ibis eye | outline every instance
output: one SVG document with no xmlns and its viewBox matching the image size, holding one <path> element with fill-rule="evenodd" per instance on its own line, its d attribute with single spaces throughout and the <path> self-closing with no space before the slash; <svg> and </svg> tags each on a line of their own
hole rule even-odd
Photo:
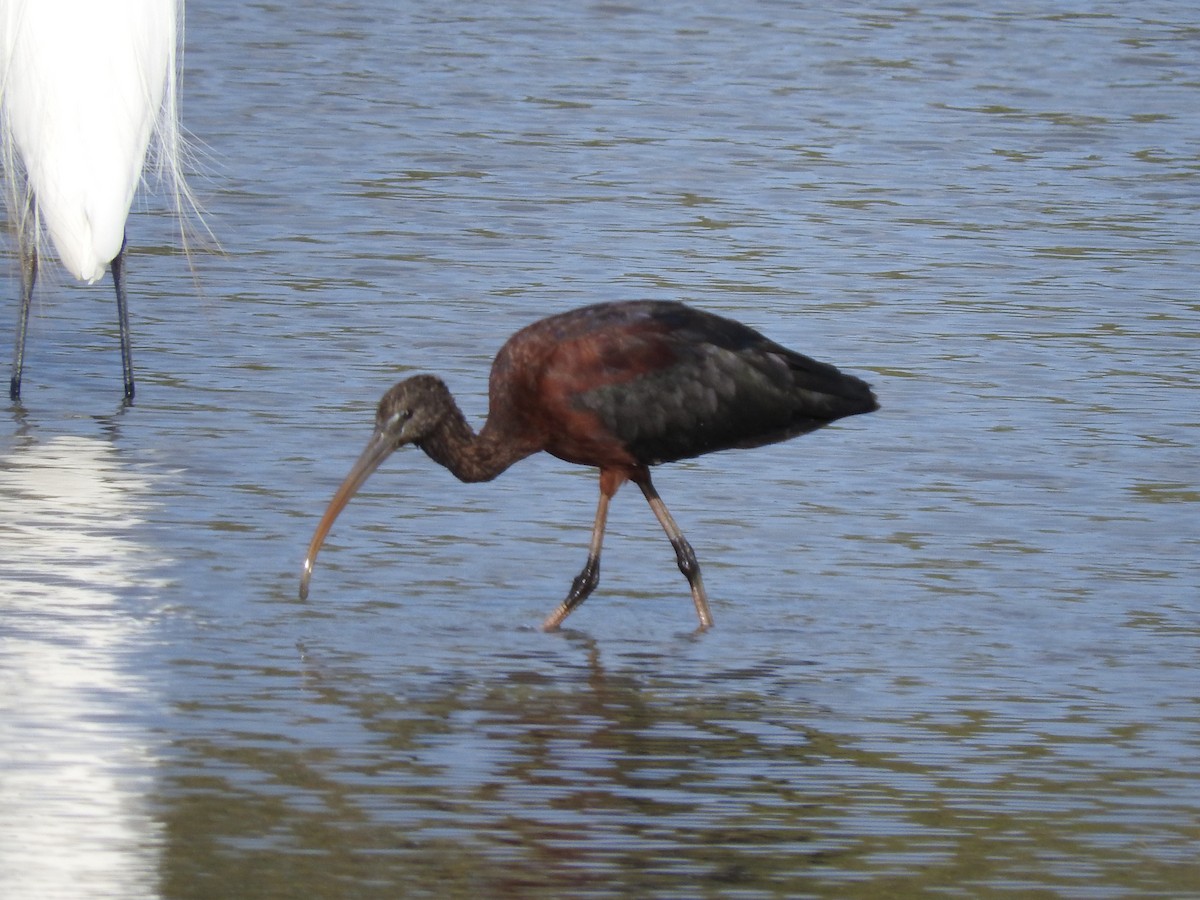
<svg viewBox="0 0 1200 900">
<path fill-rule="evenodd" d="M 403 426 L 411 417 L 411 410 L 405 409 L 393 411 L 387 421 L 386 427 L 390 429 L 395 429 Z"/>
</svg>

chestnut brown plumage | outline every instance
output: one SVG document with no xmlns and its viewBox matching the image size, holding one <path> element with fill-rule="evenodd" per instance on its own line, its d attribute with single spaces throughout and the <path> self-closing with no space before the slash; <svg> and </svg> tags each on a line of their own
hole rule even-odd
<svg viewBox="0 0 1200 900">
<path fill-rule="evenodd" d="M 564 600 L 542 625 L 552 631 L 595 589 L 609 501 L 626 480 L 638 485 L 670 540 L 680 569 L 688 580 L 702 629 L 713 624 L 695 554 L 652 485 L 649 466 L 721 450 L 762 446 L 812 431 L 837 419 L 879 408 L 866 382 L 775 343 L 742 323 L 670 301 L 632 301 L 598 304 L 542 319 L 514 334 L 497 353 L 490 375 L 488 418 L 478 435 L 470 427 L 445 384 L 433 375 L 419 375 L 400 382 L 386 392 L 378 405 L 374 435 L 331 501 L 313 536 L 304 565 L 299 595 L 305 599 L 317 553 L 338 514 L 379 464 L 401 445 L 414 444 L 464 482 L 488 481 L 525 457 L 543 450 L 565 461 L 600 468 L 600 495 L 587 561 Z"/>
</svg>

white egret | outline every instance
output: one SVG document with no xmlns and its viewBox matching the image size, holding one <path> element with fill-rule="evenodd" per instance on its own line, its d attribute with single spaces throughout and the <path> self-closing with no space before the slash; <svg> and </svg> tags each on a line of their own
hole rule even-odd
<svg viewBox="0 0 1200 900">
<path fill-rule="evenodd" d="M 125 224 L 153 139 L 152 159 L 171 191 L 178 209 L 188 197 L 179 169 L 180 149 L 176 85 L 178 36 L 183 0 L 0 0 L 0 137 L 7 180 L 10 220 L 16 232 L 21 261 L 21 298 L 10 387 L 11 399 L 19 400 L 26 328 L 34 284 L 46 234 L 66 269 L 82 282 L 96 282 L 110 266 L 117 298 L 125 399 L 133 399 L 134 385 L 124 278 Z"/>
</svg>

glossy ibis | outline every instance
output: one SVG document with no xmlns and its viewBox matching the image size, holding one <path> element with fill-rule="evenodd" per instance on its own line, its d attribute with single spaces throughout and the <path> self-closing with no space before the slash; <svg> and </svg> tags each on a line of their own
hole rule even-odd
<svg viewBox="0 0 1200 900">
<path fill-rule="evenodd" d="M 10 385 L 10 399 L 20 398 L 26 329 L 38 267 L 42 232 L 47 233 L 67 270 L 80 281 L 96 282 L 110 266 L 117 300 L 125 399 L 133 399 L 134 385 L 124 276 L 125 224 L 152 137 L 156 143 L 155 162 L 171 182 L 177 208 L 188 198 L 179 170 L 180 143 L 176 97 L 177 21 L 182 9 L 182 0 L 0 0 L 0 124 L 11 221 L 16 229 L 21 261 L 21 296 Z"/>
<path fill-rule="evenodd" d="M 400 445 L 414 444 L 464 482 L 489 481 L 521 459 L 543 450 L 565 461 L 600 468 L 600 495 L 586 564 L 560 606 L 542 623 L 545 630 L 555 629 L 596 587 L 608 505 L 625 481 L 636 483 L 671 541 L 679 567 L 688 580 L 702 629 L 713 624 L 696 556 L 652 484 L 649 466 L 721 450 L 756 447 L 792 438 L 843 417 L 877 410 L 877 402 L 866 382 L 779 345 L 741 323 L 674 302 L 634 301 L 596 304 L 543 319 L 515 333 L 497 353 L 490 375 L 488 419 L 478 435 L 470 427 L 445 384 L 433 375 L 416 375 L 394 385 L 379 401 L 373 436 L 331 501 L 316 530 L 305 560 L 299 595 L 305 599 L 316 556 L 337 515 L 380 463 Z"/>
</svg>

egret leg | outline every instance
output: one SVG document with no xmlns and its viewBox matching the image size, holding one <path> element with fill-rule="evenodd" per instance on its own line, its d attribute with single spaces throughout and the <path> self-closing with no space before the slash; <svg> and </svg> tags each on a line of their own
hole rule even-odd
<svg viewBox="0 0 1200 900">
<path fill-rule="evenodd" d="M 119 332 L 124 386 L 124 398 L 126 402 L 132 402 L 134 395 L 134 381 L 131 348 L 131 341 L 128 316 L 124 274 L 124 264 L 126 253 L 126 242 L 123 237 L 121 249 L 117 255 L 111 262 L 110 266 L 117 302 Z"/>
<path fill-rule="evenodd" d="M 38 268 L 38 256 L 36 247 L 32 247 L 22 253 L 21 278 L 21 294 L 10 383 L 10 400 L 16 401 L 20 400 L 20 395 L 26 334 L 32 296 Z"/>
<path fill-rule="evenodd" d="M 602 484 L 587 560 L 581 572 L 574 580 L 568 596 L 544 622 L 542 626 L 543 631 L 555 631 L 570 612 L 587 598 L 597 585 L 599 581 L 600 556 L 611 494 L 606 492 Z"/>
<path fill-rule="evenodd" d="M 665 531 L 676 553 L 678 566 L 688 581 L 702 630 L 711 627 L 713 623 L 701 577 L 699 565 L 693 549 L 672 517 L 654 487 L 647 472 L 638 483 L 653 512 Z"/>
</svg>

